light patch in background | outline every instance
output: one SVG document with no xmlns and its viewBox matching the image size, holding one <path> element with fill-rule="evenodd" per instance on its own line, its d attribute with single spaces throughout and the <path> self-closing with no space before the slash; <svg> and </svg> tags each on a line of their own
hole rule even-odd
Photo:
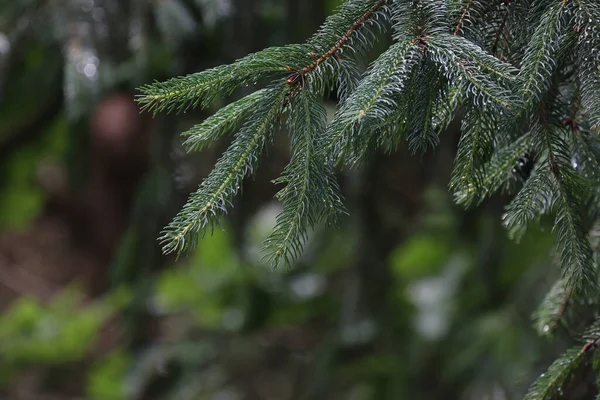
<svg viewBox="0 0 600 400">
<path fill-rule="evenodd" d="M 203 22 L 205 26 L 209 29 L 213 29 L 216 25 L 219 20 L 228 16 L 231 15 L 233 9 L 232 4 L 230 0 L 196 0 L 196 4 L 202 8 L 203 14 Z"/>
<path fill-rule="evenodd" d="M 368 319 L 364 319 L 348 325 L 342 328 L 341 335 L 342 341 L 349 346 L 355 346 L 361 344 L 368 343 L 373 340 L 377 333 L 377 328 L 375 324 L 372 320 Z"/>
<path fill-rule="evenodd" d="M 164 0 L 156 3 L 156 8 L 155 13 L 158 27 L 167 45 L 174 47 L 180 46 L 182 40 L 194 34 L 196 27 L 196 22 L 187 7 L 180 0 Z"/>
<path fill-rule="evenodd" d="M 223 314 L 222 320 L 222 324 L 224 328 L 230 331 L 236 331 L 242 328 L 245 321 L 245 316 L 242 310 L 235 308 L 228 308 Z"/>
<path fill-rule="evenodd" d="M 324 292 L 327 282 L 326 278 L 322 275 L 311 273 L 306 273 L 295 278 L 291 281 L 290 286 L 291 293 L 296 301 L 302 302 L 318 296 Z"/>
<path fill-rule="evenodd" d="M 10 52 L 11 46 L 10 42 L 7 36 L 4 34 L 0 32 L 0 56 L 2 56 Z"/>
<path fill-rule="evenodd" d="M 4 76 L 8 66 L 8 61 L 10 56 L 11 46 L 10 40 L 8 38 L 4 33 L 0 32 L 0 93 L 4 82 L 5 77 Z"/>
<path fill-rule="evenodd" d="M 264 254 L 262 250 L 264 244 L 264 240 L 269 236 L 275 227 L 277 217 L 282 211 L 281 204 L 273 200 L 261 208 L 251 219 L 248 223 L 246 231 L 245 252 L 248 259 L 251 263 L 258 265 L 262 264 Z"/>
<path fill-rule="evenodd" d="M 427 339 L 431 340 L 435 340 L 439 339 L 445 335 L 449 329 L 453 304 L 453 300 L 458 286 L 467 266 L 467 260 L 461 256 L 453 256 L 448 262 L 439 275 L 425 278 L 412 283 L 407 289 L 409 298 L 416 308 L 417 313 L 414 319 L 414 327 L 417 332 Z"/>
</svg>

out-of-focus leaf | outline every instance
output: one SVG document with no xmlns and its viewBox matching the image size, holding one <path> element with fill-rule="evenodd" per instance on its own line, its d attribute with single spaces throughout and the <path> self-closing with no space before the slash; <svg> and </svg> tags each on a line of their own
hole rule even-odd
<svg viewBox="0 0 600 400">
<path fill-rule="evenodd" d="M 127 372 L 131 367 L 132 361 L 130 355 L 122 350 L 117 350 L 109 354 L 95 365 L 90 372 L 87 383 L 87 389 L 88 399 L 93 400 L 126 400 L 126 395 L 124 388 L 124 383 Z"/>
<path fill-rule="evenodd" d="M 36 140 L 23 146 L 16 152 L 12 152 L 7 159 L 0 161 L 0 231 L 6 229 L 21 229 L 29 225 L 34 218 L 40 213 L 45 201 L 45 196 L 40 185 L 37 181 L 37 173 L 40 166 L 40 161 L 60 160 L 66 152 L 68 136 L 66 118 L 59 118 Z"/>
<path fill-rule="evenodd" d="M 428 235 L 419 235 L 411 238 L 393 251 L 390 257 L 390 263 L 395 274 L 399 277 L 405 279 L 414 279 L 437 273 L 452 252 L 452 245 L 451 238 L 447 238 Z"/>
</svg>

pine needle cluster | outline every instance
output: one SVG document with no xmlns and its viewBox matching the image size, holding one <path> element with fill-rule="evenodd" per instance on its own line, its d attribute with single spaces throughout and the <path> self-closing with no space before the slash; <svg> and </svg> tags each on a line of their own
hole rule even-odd
<svg viewBox="0 0 600 400">
<path fill-rule="evenodd" d="M 263 153 L 284 120 L 291 131 L 291 161 L 277 182 L 284 185 L 277 196 L 284 207 L 271 236 L 265 241 L 265 256 L 273 266 L 290 262 L 301 253 L 309 231 L 321 222 L 333 223 L 345 210 L 334 172 L 336 168 L 356 166 L 377 149 L 392 150 L 405 143 L 415 153 L 434 149 L 451 121 L 461 120 L 461 136 L 449 187 L 458 203 L 475 207 L 497 191 L 514 194 L 502 220 L 511 235 L 517 239 L 533 221 L 552 216 L 557 235 L 556 258 L 563 275 L 546 298 L 536 316 L 540 333 L 548 334 L 565 321 L 567 309 L 579 303 L 574 298 L 598 295 L 597 246 L 592 246 L 600 212 L 600 2 L 592 0 L 347 0 L 306 43 L 265 49 L 229 64 L 186 76 L 143 86 L 138 101 L 146 109 L 156 113 L 208 107 L 217 98 L 229 95 L 242 85 L 257 84 L 261 89 L 225 107 L 184 134 L 188 150 L 199 151 L 221 136 L 236 131 L 233 141 L 211 173 L 160 237 L 166 252 L 180 252 L 189 247 L 226 213 L 244 178 L 254 172 Z M 532 387 L 526 399 L 550 399 L 558 393 L 574 370 L 586 364 L 600 337 L 599 329 L 591 327 L 580 347 L 564 354 Z M 394 42 L 361 74 L 357 63 L 381 36 L 390 34 Z M 334 92 L 341 103 L 332 120 L 328 121 L 321 101 Z M 524 163 L 531 164 L 531 172 L 525 172 Z"/>
</svg>

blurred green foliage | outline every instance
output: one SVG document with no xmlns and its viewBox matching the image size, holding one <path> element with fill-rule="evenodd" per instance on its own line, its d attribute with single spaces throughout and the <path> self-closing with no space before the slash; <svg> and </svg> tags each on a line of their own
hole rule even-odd
<svg viewBox="0 0 600 400">
<path fill-rule="evenodd" d="M 46 196 L 38 180 L 38 173 L 40 166 L 40 161 L 50 164 L 60 162 L 64 159 L 68 147 L 67 143 L 68 135 L 68 122 L 64 116 L 53 121 L 39 140 L 20 147 L 19 151 L 12 153 L 5 159 L 0 167 L 0 179 L 3 183 L 0 187 L 0 224 L 0 230 L 15 229 L 23 229 L 31 224 L 34 218 L 38 216 L 46 201 Z"/>
<path fill-rule="evenodd" d="M 110 353 L 96 363 L 92 368 L 88 377 L 86 391 L 89 400 L 123 400 L 127 398 L 124 388 L 124 382 L 132 362 L 131 356 L 126 352 L 122 350 L 117 350 Z"/>
<path fill-rule="evenodd" d="M 21 368 L 45 364 L 57 364 L 81 360 L 95 341 L 102 325 L 115 309 L 109 302 L 99 302 L 77 308 L 82 299 L 81 295 L 76 289 L 63 289 L 48 305 L 43 305 L 37 300 L 27 297 L 21 297 L 1 316 L 0 323 L 1 362 L 4 379 L 15 374 Z"/>
</svg>

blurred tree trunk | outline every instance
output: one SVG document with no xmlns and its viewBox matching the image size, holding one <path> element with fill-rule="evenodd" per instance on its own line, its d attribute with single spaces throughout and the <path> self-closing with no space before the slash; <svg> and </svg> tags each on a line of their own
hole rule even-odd
<svg viewBox="0 0 600 400">
<path fill-rule="evenodd" d="M 323 1 L 307 1 L 285 0 L 285 4 L 287 19 L 287 33 L 289 42 L 300 42 L 309 38 L 319 27 L 325 19 L 325 9 Z"/>
</svg>

